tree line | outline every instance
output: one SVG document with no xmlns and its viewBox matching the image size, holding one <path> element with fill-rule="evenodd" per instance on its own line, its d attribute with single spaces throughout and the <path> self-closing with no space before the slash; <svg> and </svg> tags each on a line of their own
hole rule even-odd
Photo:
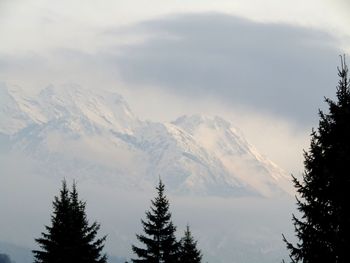
<svg viewBox="0 0 350 263">
<path fill-rule="evenodd" d="M 298 262 L 307 263 L 350 263 L 350 201 L 349 197 L 350 181 L 350 91 L 348 69 L 343 55 L 338 72 L 339 80 L 336 91 L 336 100 L 325 99 L 328 106 L 328 113 L 319 111 L 320 119 L 318 129 L 312 131 L 310 149 L 304 152 L 304 172 L 301 179 L 292 178 L 297 192 L 297 208 L 300 213 L 300 217 L 293 215 L 292 219 L 297 239 L 297 244 L 291 244 L 284 235 L 283 239 L 290 254 L 290 261 L 294 263 Z M 107 263 L 107 256 L 102 252 L 106 237 L 97 238 L 97 233 L 101 225 L 95 222 L 89 225 L 85 211 L 86 202 L 79 200 L 75 183 L 70 191 L 64 180 L 59 196 L 54 198 L 51 223 L 36 241 L 41 249 L 33 251 L 36 263 L 98 263 Z M 146 218 L 142 221 L 143 233 L 136 235 L 140 245 L 132 245 L 132 250 L 136 256 L 130 260 L 135 263 L 172 263 L 176 262 L 189 263 L 201 262 L 202 256 L 188 226 L 182 238 L 178 241 L 175 236 L 176 228 L 172 222 L 169 207 L 169 202 L 165 194 L 164 185 L 161 180 L 156 188 L 157 196 L 152 200 L 150 210 L 146 212 Z"/>
<path fill-rule="evenodd" d="M 34 260 L 35 263 L 107 263 L 107 256 L 102 251 L 104 247 L 106 236 L 98 238 L 97 233 L 101 226 L 96 222 L 89 224 L 85 210 L 86 203 L 80 200 L 78 194 L 75 182 L 74 182 L 71 190 L 68 189 L 66 181 L 64 179 L 59 195 L 54 198 L 53 205 L 53 212 L 51 218 L 51 226 L 45 226 L 46 231 L 42 233 L 40 238 L 34 239 L 41 249 L 33 250 Z M 171 214 L 169 210 L 169 202 L 165 194 L 165 186 L 160 179 L 157 188 L 157 196 L 151 202 L 150 210 L 146 212 L 146 219 L 141 221 L 144 233 L 137 235 L 137 239 L 141 244 L 141 246 L 132 245 L 132 250 L 136 257 L 130 260 L 135 263 L 173 263 L 177 262 L 190 263 L 200 263 L 202 259 L 202 253 L 197 247 L 197 242 L 193 237 L 188 224 L 181 240 L 177 240 L 175 235 L 176 229 L 171 219 Z"/>
</svg>

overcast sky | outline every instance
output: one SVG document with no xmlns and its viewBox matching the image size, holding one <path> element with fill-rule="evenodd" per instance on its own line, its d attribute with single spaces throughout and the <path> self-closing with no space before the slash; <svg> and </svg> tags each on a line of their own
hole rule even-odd
<svg viewBox="0 0 350 263">
<path fill-rule="evenodd" d="M 28 0 L 0 0 L 0 81 L 21 86 L 25 90 L 29 91 L 41 89 L 48 85 L 72 82 L 93 88 L 112 88 L 124 95 L 137 115 L 152 120 L 170 121 L 182 114 L 202 113 L 212 115 L 221 115 L 243 130 L 250 141 L 260 150 L 288 172 L 298 173 L 302 171 L 302 149 L 308 147 L 308 137 L 312 126 L 318 125 L 317 109 L 324 107 L 323 96 L 334 97 L 337 80 L 336 68 L 339 63 L 339 54 L 350 53 L 350 3 L 345 0 L 248 0 L 213 1 L 205 0 L 135 0 L 121 1 L 115 0 L 93 1 L 64 0 L 60 1 Z"/>
</svg>

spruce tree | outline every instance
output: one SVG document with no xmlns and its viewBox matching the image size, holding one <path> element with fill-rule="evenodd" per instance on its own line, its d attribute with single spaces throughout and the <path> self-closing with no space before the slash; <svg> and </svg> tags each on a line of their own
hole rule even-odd
<svg viewBox="0 0 350 263">
<path fill-rule="evenodd" d="M 180 242 L 180 249 L 179 258 L 181 263 L 200 263 L 202 258 L 201 252 L 197 247 L 197 241 L 195 241 L 189 228 L 189 225 L 187 225 L 186 230 L 183 237 Z"/>
<path fill-rule="evenodd" d="M 299 240 L 295 246 L 283 237 L 290 252 L 290 257 L 293 262 L 316 263 L 320 262 L 335 263 L 345 263 L 350 262 L 350 204 L 349 200 L 350 178 L 350 91 L 347 66 L 344 55 L 341 59 L 341 66 L 338 70 L 339 80 L 336 95 L 336 101 L 326 99 L 329 109 L 329 113 L 319 112 L 320 118 L 318 130 L 312 132 L 310 151 L 304 153 L 305 158 L 304 163 L 305 169 L 301 182 L 293 177 L 294 184 L 299 195 L 297 199 L 297 207 L 301 214 L 301 218 L 293 217 L 296 235 Z"/>
<path fill-rule="evenodd" d="M 150 210 L 146 212 L 146 220 L 141 220 L 145 234 L 140 235 L 136 235 L 138 240 L 143 243 L 144 247 L 138 247 L 133 245 L 132 248 L 133 252 L 137 255 L 138 259 L 131 259 L 135 263 L 171 263 L 178 262 L 178 256 L 179 244 L 176 239 L 175 234 L 176 229 L 171 220 L 171 214 L 169 211 L 169 202 L 164 193 L 165 186 L 160 179 L 156 189 L 158 194 L 156 198 L 151 201 L 151 206 Z"/>
<path fill-rule="evenodd" d="M 54 198 L 53 207 L 53 214 L 51 217 L 51 226 L 46 226 L 46 232 L 42 233 L 42 237 L 35 240 L 42 250 L 33 250 L 35 263 L 74 263 L 78 262 L 83 263 L 106 263 L 106 255 L 101 254 L 104 246 L 105 238 L 96 238 L 100 225 L 95 222 L 89 225 L 85 211 L 86 203 L 80 200 L 74 182 L 72 191 L 69 191 L 64 180 L 61 188 L 59 196 Z"/>
</svg>

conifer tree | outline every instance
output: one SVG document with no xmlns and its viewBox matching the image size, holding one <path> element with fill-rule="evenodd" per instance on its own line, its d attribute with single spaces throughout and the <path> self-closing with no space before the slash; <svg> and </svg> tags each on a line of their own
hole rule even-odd
<svg viewBox="0 0 350 263">
<path fill-rule="evenodd" d="M 183 237 L 180 242 L 180 249 L 179 258 L 181 263 L 200 263 L 202 258 L 201 252 L 200 251 L 197 247 L 197 241 L 195 241 L 190 230 L 189 225 L 187 225 L 186 230 Z"/>
<path fill-rule="evenodd" d="M 46 232 L 42 233 L 42 237 L 35 240 L 42 250 L 33 250 L 35 263 L 74 263 L 78 262 L 85 263 L 106 263 L 106 255 L 101 254 L 104 246 L 105 238 L 96 238 L 100 225 L 95 222 L 89 225 L 85 211 L 86 203 L 79 200 L 78 193 L 74 182 L 72 191 L 69 191 L 64 180 L 61 188 L 59 196 L 54 198 L 53 207 L 53 214 L 51 217 L 51 226 L 46 226 Z"/>
<path fill-rule="evenodd" d="M 169 211 L 169 202 L 164 193 L 165 186 L 160 179 L 156 189 L 158 194 L 156 198 L 151 201 L 151 206 L 150 210 L 146 212 L 146 220 L 141 220 L 145 234 L 137 235 L 137 238 L 145 247 L 138 247 L 133 245 L 132 248 L 133 252 L 137 255 L 138 259 L 131 259 L 135 263 L 171 263 L 178 262 L 178 256 L 179 244 L 176 239 L 175 234 L 176 229 L 171 220 L 171 214 Z"/>
<path fill-rule="evenodd" d="M 341 59 L 341 66 L 338 70 L 339 80 L 336 93 L 337 101 L 326 99 L 330 112 L 326 114 L 320 111 L 320 118 L 318 130 L 312 132 L 310 151 L 304 153 L 305 159 L 304 163 L 305 169 L 301 182 L 294 177 L 294 184 L 300 197 L 297 201 L 297 207 L 301 214 L 301 218 L 293 217 L 296 234 L 299 241 L 295 246 L 283 237 L 290 252 L 291 262 L 316 263 L 314 262 L 341 263 L 350 262 L 350 204 L 349 200 L 350 178 L 350 91 L 347 66 L 344 55 Z"/>
</svg>

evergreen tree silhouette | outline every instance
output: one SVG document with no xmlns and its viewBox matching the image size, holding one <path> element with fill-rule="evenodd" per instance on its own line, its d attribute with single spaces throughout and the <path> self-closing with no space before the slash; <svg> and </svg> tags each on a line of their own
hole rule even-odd
<svg viewBox="0 0 350 263">
<path fill-rule="evenodd" d="M 95 263 L 106 263 L 106 255 L 101 254 L 104 246 L 105 238 L 96 238 L 100 225 L 95 222 L 89 225 L 85 211 L 86 203 L 79 200 L 75 182 L 71 191 L 68 190 L 66 182 L 63 181 L 59 196 L 54 198 L 53 207 L 53 214 L 51 217 L 51 226 L 46 226 L 46 232 L 41 233 L 42 237 L 34 240 L 39 244 L 41 250 L 33 250 L 35 263 Z"/>
<path fill-rule="evenodd" d="M 197 249 L 197 241 L 194 240 L 191 232 L 190 231 L 189 225 L 187 225 L 186 230 L 183 237 L 180 242 L 181 246 L 180 247 L 180 254 L 179 258 L 181 263 L 200 263 L 202 258 L 202 257 L 201 253 L 199 249 Z"/>
<path fill-rule="evenodd" d="M 338 70 L 339 80 L 336 94 L 337 100 L 326 99 L 329 109 L 329 113 L 319 112 L 320 117 L 319 126 L 317 132 L 313 130 L 311 136 L 311 144 L 309 152 L 304 153 L 305 158 L 304 162 L 305 170 L 301 182 L 293 177 L 294 184 L 300 197 L 297 200 L 297 207 L 301 214 L 301 218 L 293 217 L 296 234 L 299 241 L 295 246 L 283 237 L 289 251 L 292 262 L 315 263 L 315 262 L 340 263 L 350 262 L 350 203 L 349 199 L 350 179 L 350 91 L 347 66 L 344 55 L 341 59 L 341 66 Z"/>
<path fill-rule="evenodd" d="M 137 255 L 138 259 L 131 259 L 135 263 L 169 263 L 178 262 L 178 256 L 179 244 L 176 240 L 175 233 L 176 229 L 171 220 L 171 214 L 169 211 L 169 202 L 164 193 L 165 186 L 160 179 L 156 189 L 158 194 L 156 198 L 151 201 L 151 206 L 150 210 L 146 212 L 146 220 L 141 220 L 145 234 L 141 235 L 137 235 L 137 239 L 144 244 L 144 248 L 138 247 L 133 245 L 132 248 L 133 252 Z"/>
</svg>

